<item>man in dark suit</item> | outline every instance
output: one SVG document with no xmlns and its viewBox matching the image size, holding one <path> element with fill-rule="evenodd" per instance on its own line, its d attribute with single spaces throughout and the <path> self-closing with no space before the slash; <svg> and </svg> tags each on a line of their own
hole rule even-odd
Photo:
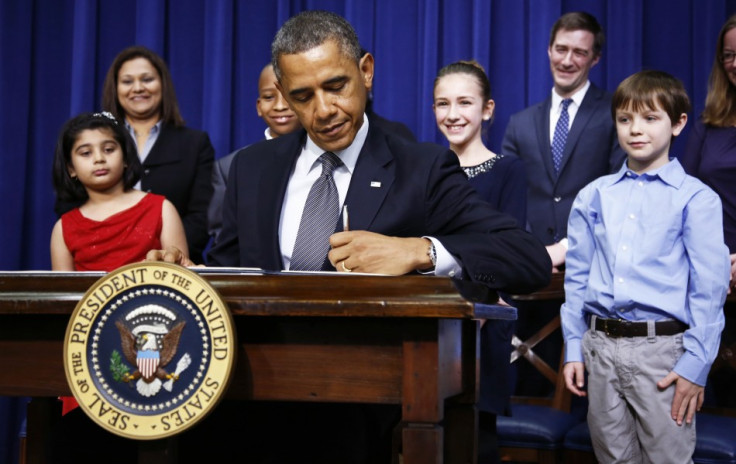
<svg viewBox="0 0 736 464">
<path fill-rule="evenodd" d="M 556 268 L 564 264 L 564 258 L 567 248 L 567 222 L 572 203 L 579 190 L 596 178 L 614 171 L 622 164 L 625 154 L 618 145 L 614 123 L 610 115 L 610 95 L 589 82 L 588 77 L 591 68 L 599 62 L 605 35 L 595 17 L 583 12 L 571 12 L 560 17 L 552 28 L 548 51 L 554 86 L 549 98 L 512 116 L 506 130 L 502 146 L 503 153 L 516 155 L 524 161 L 528 179 L 527 216 L 529 230 L 546 246 Z M 567 137 L 561 144 L 561 158 L 556 170 L 552 146 L 557 125 L 562 113 L 563 101 L 568 100 Z"/>
<path fill-rule="evenodd" d="M 373 56 L 362 54 L 353 28 L 342 18 L 331 13 L 310 11 L 290 19 L 279 31 L 272 46 L 273 63 L 281 91 L 305 129 L 245 148 L 234 159 L 225 200 L 223 228 L 217 245 L 210 252 L 210 263 L 229 266 L 254 266 L 272 270 L 289 269 L 300 219 L 309 188 L 319 175 L 318 159 L 323 152 L 335 152 L 343 163 L 333 173 L 341 205 L 349 205 L 350 231 L 342 231 L 342 222 L 335 224 L 337 232 L 329 238 L 331 248 L 324 269 L 394 274 L 425 270 L 481 282 L 493 288 L 517 292 L 531 291 L 548 282 L 550 264 L 538 241 L 520 229 L 510 217 L 500 214 L 479 199 L 463 174 L 453 153 L 434 144 L 415 144 L 385 132 L 364 115 L 367 93 L 373 78 Z"/>
<path fill-rule="evenodd" d="M 502 153 L 516 155 L 524 161 L 527 177 L 527 229 L 546 246 L 555 270 L 563 269 L 567 248 L 567 222 L 572 203 L 579 190 L 596 178 L 614 171 L 622 164 L 625 154 L 618 145 L 615 126 L 610 114 L 611 96 L 588 81 L 590 69 L 599 62 L 604 41 L 604 34 L 595 17 L 583 12 L 572 12 L 564 15 L 555 22 L 550 35 L 548 53 L 554 85 L 549 97 L 542 102 L 525 109 L 511 117 L 503 139 Z M 559 305 L 533 302 L 516 302 L 518 313 L 516 334 L 526 340 L 559 313 Z M 515 394 L 526 396 L 546 396 L 553 388 L 538 372 L 522 362 L 518 368 Z M 563 338 L 556 333 L 535 346 L 535 353 L 553 367 L 558 362 Z"/>
<path fill-rule="evenodd" d="M 331 223 L 323 244 L 324 253 L 317 258 L 321 269 L 398 275 L 418 271 L 466 279 L 470 284 L 515 292 L 529 292 L 549 283 L 551 263 L 541 243 L 517 225 L 514 219 L 496 211 L 480 199 L 460 168 L 455 154 L 439 145 L 415 143 L 387 131 L 365 114 L 367 94 L 373 79 L 374 64 L 372 55 L 361 53 L 356 33 L 344 19 L 330 12 L 306 11 L 288 20 L 277 34 L 272 46 L 272 58 L 280 90 L 304 128 L 270 141 L 263 141 L 242 149 L 232 161 L 223 210 L 223 227 L 218 241 L 209 254 L 211 264 L 226 266 L 252 266 L 270 270 L 293 269 L 303 218 L 309 216 L 312 208 L 308 208 L 313 187 L 326 178 L 334 182 L 336 209 L 349 206 L 349 230 L 343 230 L 345 217 Z M 325 441 L 331 434 L 322 432 L 321 426 L 345 429 L 344 422 L 332 420 L 312 429 Z M 174 260 L 180 258 L 175 250 L 151 252 L 148 258 Z M 332 154 L 339 159 L 331 176 L 320 163 Z M 363 462 L 367 458 L 354 446 L 353 456 L 339 462 Z M 301 451 L 303 462 L 319 451 Z M 383 436 L 388 427 L 379 426 Z"/>
</svg>

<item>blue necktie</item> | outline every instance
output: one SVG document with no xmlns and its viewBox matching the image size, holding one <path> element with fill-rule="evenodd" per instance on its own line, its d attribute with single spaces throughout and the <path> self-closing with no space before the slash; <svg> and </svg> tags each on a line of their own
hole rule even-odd
<svg viewBox="0 0 736 464">
<path fill-rule="evenodd" d="M 561 164 L 566 141 L 566 139 L 568 134 L 569 118 L 568 108 L 573 99 L 564 99 L 562 102 L 562 108 L 561 113 L 556 125 L 551 148 L 553 161 L 555 172 L 559 172 Z"/>
<path fill-rule="evenodd" d="M 339 195 L 333 177 L 333 171 L 339 166 L 343 164 L 337 155 L 331 152 L 326 152 L 320 156 L 319 160 L 322 165 L 322 171 L 320 177 L 315 181 L 310 190 L 303 211 L 290 264 L 290 270 L 300 270 L 317 271 L 322 270 L 329 248 L 329 237 L 335 231 L 339 215 Z"/>
</svg>

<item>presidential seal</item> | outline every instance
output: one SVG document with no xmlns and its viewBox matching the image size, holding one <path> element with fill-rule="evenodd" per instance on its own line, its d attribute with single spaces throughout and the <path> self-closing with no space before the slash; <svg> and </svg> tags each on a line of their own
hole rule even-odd
<svg viewBox="0 0 736 464">
<path fill-rule="evenodd" d="M 67 328 L 64 345 L 64 364 L 68 383 L 79 405 L 90 418 L 108 431 L 127 438 L 147 440 L 158 439 L 174 435 L 193 426 L 215 407 L 225 391 L 234 365 L 236 348 L 235 331 L 230 313 L 217 292 L 201 277 L 187 268 L 160 262 L 131 264 L 120 268 L 99 279 L 77 304 Z"/>
</svg>

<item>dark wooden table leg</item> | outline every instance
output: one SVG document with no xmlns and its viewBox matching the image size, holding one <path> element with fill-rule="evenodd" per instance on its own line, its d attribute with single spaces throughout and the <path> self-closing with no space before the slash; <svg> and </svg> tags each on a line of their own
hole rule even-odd
<svg viewBox="0 0 736 464">
<path fill-rule="evenodd" d="M 445 419 L 445 461 L 449 464 L 476 464 L 477 460 L 479 445 L 478 433 L 479 425 L 478 409 L 476 405 L 479 397 L 479 356 L 480 350 L 479 327 L 479 321 L 463 321 L 462 354 L 461 358 L 463 367 L 463 393 L 451 398 L 446 402 Z"/>
<path fill-rule="evenodd" d="M 475 464 L 477 457 L 477 413 L 475 409 L 477 366 L 477 323 L 473 321 L 445 320 L 429 320 L 424 324 L 412 325 L 413 333 L 405 339 L 403 350 L 404 360 L 402 419 L 403 464 L 456 462 Z M 446 423 L 445 400 L 455 395 L 459 406 L 451 406 L 452 411 Z M 453 448 L 453 453 L 446 453 L 446 443 Z M 445 461 L 445 455 L 451 456 Z M 445 424 L 451 428 L 446 430 Z"/>
<path fill-rule="evenodd" d="M 49 461 L 49 457 L 51 434 L 51 425 L 54 420 L 54 414 L 58 414 L 59 409 L 55 405 L 57 398 L 35 397 L 28 403 L 27 410 L 27 420 L 26 451 L 25 462 L 28 464 L 45 464 Z"/>
</svg>

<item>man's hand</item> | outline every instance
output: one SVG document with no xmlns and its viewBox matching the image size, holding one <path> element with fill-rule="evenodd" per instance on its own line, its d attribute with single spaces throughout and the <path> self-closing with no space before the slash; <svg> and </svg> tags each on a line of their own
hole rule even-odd
<svg viewBox="0 0 736 464">
<path fill-rule="evenodd" d="M 367 273 L 376 273 L 392 275 L 402 275 L 415 270 L 428 269 L 432 267 L 428 252 L 430 241 L 424 238 L 404 238 L 392 237 L 366 231 L 349 231 L 334 233 L 330 238 L 330 244 L 332 248 L 328 255 L 330 261 L 338 272 L 348 272 L 353 271 Z"/>
<path fill-rule="evenodd" d="M 583 397 L 587 395 L 586 391 L 582 389 L 585 387 L 584 374 L 584 362 L 567 362 L 563 368 L 563 373 L 567 389 L 574 394 L 578 396 Z"/>
<path fill-rule="evenodd" d="M 559 242 L 545 247 L 551 259 L 553 268 L 552 272 L 559 272 L 559 266 L 565 263 L 565 259 L 567 248 Z"/>
<path fill-rule="evenodd" d="M 730 279 L 730 283 L 728 293 L 730 293 L 732 288 L 736 285 L 736 254 L 731 254 L 730 256 L 731 270 Z"/>
<path fill-rule="evenodd" d="M 672 419 L 676 421 L 678 425 L 682 425 L 684 417 L 687 424 L 691 424 L 696 411 L 701 409 L 704 399 L 704 387 L 697 385 L 682 377 L 672 371 L 664 378 L 657 383 L 657 387 L 661 390 L 664 390 L 675 383 L 675 392 L 672 403 L 671 414 Z"/>
<path fill-rule="evenodd" d="M 169 246 L 164 250 L 150 250 L 146 255 L 145 261 L 160 261 L 179 264 L 187 267 L 194 266 L 194 263 L 188 258 L 184 252 L 173 246 Z"/>
</svg>

